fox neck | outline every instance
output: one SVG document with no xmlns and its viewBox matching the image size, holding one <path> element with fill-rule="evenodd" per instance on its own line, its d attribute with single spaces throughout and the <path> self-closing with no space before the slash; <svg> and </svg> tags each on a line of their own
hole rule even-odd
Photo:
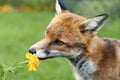
<svg viewBox="0 0 120 80">
<path fill-rule="evenodd" d="M 86 80 L 93 80 L 93 75 L 96 71 L 97 67 L 97 62 L 98 64 L 99 60 L 101 60 L 102 55 L 101 48 L 98 46 L 103 46 L 104 49 L 104 44 L 102 40 L 102 39 L 99 38 L 95 36 L 92 40 L 88 47 L 88 48 L 92 48 L 89 50 L 91 51 L 86 53 L 86 51 L 84 52 L 80 55 L 75 58 L 69 59 L 71 63 L 72 63 L 76 70 L 79 75 L 81 75 L 81 77 L 82 77 Z M 86 54 L 88 55 L 83 55 Z"/>
<path fill-rule="evenodd" d="M 82 75 L 80 76 L 86 80 L 93 80 L 93 74 L 96 70 L 96 65 L 90 60 L 86 57 L 78 57 L 75 59 L 70 59 L 71 62 L 75 68 L 75 69 L 79 75 Z"/>
</svg>

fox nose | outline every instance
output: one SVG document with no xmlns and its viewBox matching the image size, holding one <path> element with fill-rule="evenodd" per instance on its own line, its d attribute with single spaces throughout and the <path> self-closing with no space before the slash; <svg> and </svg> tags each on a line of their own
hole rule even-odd
<svg viewBox="0 0 120 80">
<path fill-rule="evenodd" d="M 33 48 L 31 48 L 30 50 L 29 48 L 29 53 L 35 54 L 36 52 L 37 51 Z"/>
</svg>

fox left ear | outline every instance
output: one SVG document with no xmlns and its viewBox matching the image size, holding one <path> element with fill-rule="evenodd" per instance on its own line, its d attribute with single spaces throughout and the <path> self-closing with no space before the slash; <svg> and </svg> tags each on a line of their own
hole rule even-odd
<svg viewBox="0 0 120 80">
<path fill-rule="evenodd" d="M 107 15 L 109 14 L 103 14 L 96 16 L 87 20 L 83 23 L 83 27 L 81 28 L 81 32 L 85 32 L 83 33 L 87 32 L 90 32 L 94 34 L 95 34 L 101 29 L 103 24 L 109 16 Z"/>
<path fill-rule="evenodd" d="M 66 6 L 63 4 L 61 0 L 56 0 L 56 6 L 55 7 L 57 15 L 58 14 L 62 13 L 63 10 L 67 10 Z"/>
</svg>

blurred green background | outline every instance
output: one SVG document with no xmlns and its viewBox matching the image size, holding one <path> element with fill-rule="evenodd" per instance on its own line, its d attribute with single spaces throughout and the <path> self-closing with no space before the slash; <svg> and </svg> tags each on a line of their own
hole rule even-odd
<svg viewBox="0 0 120 80">
<path fill-rule="evenodd" d="M 45 30 L 51 19 L 54 17 L 55 13 L 54 8 L 55 0 L 0 0 L 0 64 L 4 65 L 10 65 L 15 63 L 20 62 L 25 60 L 25 55 L 31 45 L 38 41 L 44 37 Z M 104 13 L 106 13 L 110 15 L 109 19 L 104 26 L 100 31 L 98 34 L 101 37 L 105 37 L 120 38 L 120 1 L 118 0 L 62 0 L 64 4 L 68 7 L 68 9 L 75 13 L 85 16 L 88 18 L 91 17 Z M 26 68 L 24 69 L 20 69 L 19 73 L 17 75 L 17 79 L 14 80 L 74 80 L 73 76 L 72 69 L 68 61 L 63 58 L 56 58 L 54 59 L 49 59 L 44 61 L 40 61 L 40 65 L 36 72 L 28 72 Z"/>
</svg>

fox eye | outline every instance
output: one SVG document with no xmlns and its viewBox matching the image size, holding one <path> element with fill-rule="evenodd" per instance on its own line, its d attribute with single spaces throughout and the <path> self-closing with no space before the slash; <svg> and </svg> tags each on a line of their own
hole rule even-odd
<svg viewBox="0 0 120 80">
<path fill-rule="evenodd" d="M 64 43 L 64 42 L 59 40 L 55 40 L 54 43 L 54 45 L 63 45 Z"/>
</svg>

